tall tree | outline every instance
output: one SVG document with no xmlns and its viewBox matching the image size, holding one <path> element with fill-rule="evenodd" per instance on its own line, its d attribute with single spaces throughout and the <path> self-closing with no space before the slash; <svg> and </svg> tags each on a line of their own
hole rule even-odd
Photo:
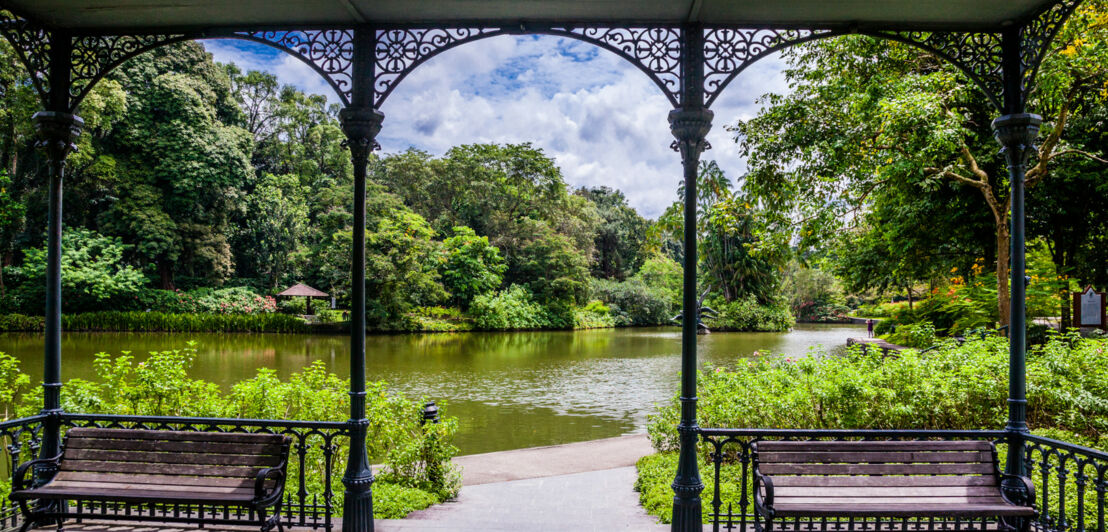
<svg viewBox="0 0 1108 532">
<path fill-rule="evenodd" d="M 957 70 L 927 53 L 902 44 L 861 37 L 846 37 L 805 45 L 786 54 L 791 67 L 786 74 L 795 92 L 787 96 L 768 95 L 761 100 L 767 105 L 754 119 L 737 123 L 733 129 L 744 154 L 749 157 L 751 170 L 746 188 L 777 213 L 782 221 L 795 224 L 804 241 L 810 242 L 832 235 L 864 209 L 875 190 L 892 187 L 918 194 L 933 188 L 936 180 L 948 180 L 977 190 L 993 219 L 999 319 L 1003 325 L 1009 322 L 1009 202 L 1006 179 L 989 126 L 993 111 L 982 96 Z M 1094 28 L 1103 10 L 1103 1 L 1086 4 L 1064 29 L 1043 68 L 1042 83 L 1034 107 L 1045 114 L 1044 133 L 1034 164 L 1026 173 L 1030 187 L 1047 177 L 1053 160 L 1066 155 L 1096 157 L 1088 152 L 1068 146 L 1063 138 L 1077 95 L 1099 85 L 1105 63 L 1103 38 L 1086 41 L 1083 35 Z"/>
<path fill-rule="evenodd" d="M 593 204 L 600 218 L 594 238 L 595 256 L 592 267 L 592 272 L 594 276 L 622 281 L 637 271 L 645 259 L 643 250 L 649 223 L 630 206 L 622 192 L 606 187 L 587 188 L 583 187 L 575 191 L 576 195 L 583 197 Z"/>
</svg>

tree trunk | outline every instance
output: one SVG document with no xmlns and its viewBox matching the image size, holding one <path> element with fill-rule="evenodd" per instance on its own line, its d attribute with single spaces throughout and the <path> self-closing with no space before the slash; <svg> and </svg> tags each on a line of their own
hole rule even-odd
<svg viewBox="0 0 1108 532">
<path fill-rule="evenodd" d="M 997 256 L 996 267 L 999 327 L 1010 325 L 1010 304 L 1009 279 L 1010 251 L 1010 235 L 1007 223 L 1007 216 L 998 219 L 996 234 L 996 252 Z"/>
<path fill-rule="evenodd" d="M 165 290 L 174 290 L 175 288 L 173 278 L 173 267 L 172 263 L 165 259 L 160 259 L 157 263 L 160 280 L 161 288 Z"/>
<path fill-rule="evenodd" d="M 1072 295 L 1067 285 L 1060 290 L 1061 305 L 1060 303 L 1060 330 L 1064 332 L 1073 326 L 1072 321 L 1071 309 L 1072 301 Z"/>
<path fill-rule="evenodd" d="M 907 295 L 908 299 L 909 309 L 910 311 L 913 310 L 913 306 L 914 302 L 912 290 L 911 285 L 907 285 L 906 288 Z"/>
</svg>

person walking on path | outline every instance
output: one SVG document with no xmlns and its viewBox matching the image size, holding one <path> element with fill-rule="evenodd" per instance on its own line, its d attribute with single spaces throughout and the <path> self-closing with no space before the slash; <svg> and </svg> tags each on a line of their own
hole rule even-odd
<svg viewBox="0 0 1108 532">
<path fill-rule="evenodd" d="M 874 320 L 871 318 L 866 321 L 868 335 L 871 339 L 874 335 Z"/>
</svg>

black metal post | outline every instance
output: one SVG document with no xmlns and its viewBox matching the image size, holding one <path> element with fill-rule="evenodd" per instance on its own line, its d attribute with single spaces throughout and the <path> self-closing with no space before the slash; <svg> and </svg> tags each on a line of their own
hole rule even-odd
<svg viewBox="0 0 1108 532">
<path fill-rule="evenodd" d="M 365 280 L 366 174 L 369 154 L 375 146 L 375 138 L 380 130 L 384 115 L 372 107 L 374 34 L 372 29 L 362 27 L 354 31 L 353 83 L 352 104 L 340 111 L 340 119 L 352 156 L 354 181 L 353 232 L 351 279 L 351 360 L 350 377 L 351 417 L 349 421 L 350 445 L 347 466 L 342 481 L 345 487 L 343 522 L 343 532 L 369 532 L 374 529 L 372 495 L 373 479 L 366 444 L 368 422 L 366 418 L 365 331 L 366 323 Z"/>
<path fill-rule="evenodd" d="M 994 134 L 1006 159 L 1010 182 L 1010 319 L 1009 334 L 1010 350 L 1009 373 L 1009 417 L 1006 430 L 1009 434 L 1009 446 L 1006 463 L 1006 473 L 1018 475 L 1024 474 L 1024 444 L 1028 429 L 1026 422 L 1026 352 L 1025 216 L 1024 203 L 1025 172 L 1028 158 L 1035 149 L 1034 143 L 1042 120 L 1040 116 L 1026 113 L 1023 92 L 1023 67 L 1021 61 L 1021 28 L 1015 28 L 1004 31 L 1002 42 L 1005 114 L 992 122 Z M 1018 490 L 1021 486 L 1010 486 Z"/>
<path fill-rule="evenodd" d="M 40 140 L 36 145 L 45 150 L 48 161 L 48 216 L 45 315 L 45 342 L 43 388 L 43 413 L 48 416 L 44 425 L 40 457 L 55 457 L 60 451 L 60 434 L 59 419 L 61 412 L 60 393 L 61 385 L 61 315 L 62 311 L 61 286 L 62 191 L 66 157 L 76 149 L 76 143 L 83 126 L 83 120 L 69 112 L 70 64 L 71 40 L 67 34 L 55 32 L 51 38 L 49 80 L 51 90 L 46 104 L 47 110 L 36 113 L 32 118 Z M 46 481 L 54 471 L 39 470 L 38 481 Z"/>
<path fill-rule="evenodd" d="M 682 29 L 681 43 L 682 67 L 681 107 L 669 113 L 670 130 L 676 139 L 675 148 L 681 153 L 685 188 L 683 294 L 681 384 L 681 419 L 677 429 L 680 436 L 680 447 L 678 468 L 672 488 L 675 493 L 671 529 L 676 532 L 689 532 L 702 530 L 702 510 L 700 494 L 703 489 L 697 463 L 697 445 L 699 433 L 696 417 L 697 325 L 699 312 L 697 296 L 697 176 L 700 153 L 707 147 L 706 136 L 710 129 L 713 113 L 705 107 L 703 91 L 704 62 L 703 45 L 703 29 L 698 26 L 688 26 Z"/>
</svg>

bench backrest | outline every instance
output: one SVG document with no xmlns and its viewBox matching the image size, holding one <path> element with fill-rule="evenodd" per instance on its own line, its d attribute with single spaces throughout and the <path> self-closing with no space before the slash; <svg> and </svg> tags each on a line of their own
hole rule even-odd
<svg viewBox="0 0 1108 532">
<path fill-rule="evenodd" d="M 261 469 L 279 466 L 287 459 L 290 440 L 288 436 L 276 434 L 225 433 L 125 429 L 73 428 L 66 432 L 63 457 L 58 470 L 62 477 L 80 476 L 87 473 L 97 474 L 110 473 L 118 474 L 193 477 L 210 477 L 211 481 L 239 479 L 252 481 Z"/>
<path fill-rule="evenodd" d="M 993 484 L 998 481 L 995 448 L 988 441 L 762 441 L 755 444 L 755 457 L 757 466 L 762 475 L 773 476 L 966 476 L 980 477 L 974 485 Z"/>
</svg>

